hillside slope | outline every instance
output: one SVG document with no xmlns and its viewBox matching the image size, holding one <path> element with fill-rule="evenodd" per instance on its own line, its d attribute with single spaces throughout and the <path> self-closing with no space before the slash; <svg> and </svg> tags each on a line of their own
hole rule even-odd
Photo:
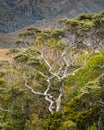
<svg viewBox="0 0 104 130">
<path fill-rule="evenodd" d="M 63 0 L 41 0 L 10 0 L 1 0 L 0 5 L 0 32 L 10 32 L 15 31 L 19 29 L 34 23 L 38 20 L 42 20 L 46 19 L 46 20 L 48 23 L 57 17 L 60 18 L 65 17 L 69 17 L 71 18 L 76 16 L 81 13 L 96 13 L 102 11 L 104 8 L 104 1 L 102 0 L 96 1 L 98 0 L 85 0 L 87 1 L 81 0 Z"/>
<path fill-rule="evenodd" d="M 16 46 L 15 44 L 15 40 L 17 38 L 13 35 L 0 33 L 0 48 L 12 48 Z"/>
</svg>

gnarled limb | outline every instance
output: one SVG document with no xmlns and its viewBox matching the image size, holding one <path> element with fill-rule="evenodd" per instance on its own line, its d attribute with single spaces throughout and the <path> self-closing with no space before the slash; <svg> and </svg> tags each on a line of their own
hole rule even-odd
<svg viewBox="0 0 104 130">
<path fill-rule="evenodd" d="M 27 87 L 33 94 L 41 96 L 44 96 L 45 100 L 50 103 L 49 104 L 48 109 L 51 114 L 53 114 L 55 110 L 56 111 L 60 111 L 61 105 L 62 97 L 64 93 L 64 79 L 68 77 L 68 76 L 72 76 L 76 74 L 76 72 L 83 68 L 86 64 L 86 60 L 88 59 L 85 59 L 85 63 L 80 67 L 75 70 L 72 73 L 68 70 L 70 70 L 70 65 L 68 59 L 66 58 L 66 54 L 67 55 L 69 50 L 73 47 L 74 47 L 74 43 L 70 43 L 72 44 L 66 44 L 66 46 L 63 51 L 61 55 L 61 60 L 59 69 L 53 71 L 53 69 L 49 62 L 45 57 L 42 51 L 41 56 L 41 57 L 44 62 L 48 67 L 48 69 L 49 75 L 46 75 L 42 72 L 36 69 L 32 69 L 35 70 L 33 71 L 39 73 L 44 79 L 47 83 L 47 84 L 46 88 L 44 92 L 38 92 L 33 89 L 28 83 L 28 79 L 32 77 L 26 77 L 26 74 L 23 75 L 23 76 L 25 83 L 25 87 Z M 59 96 L 57 98 L 51 94 L 51 89 L 53 86 L 52 87 L 53 79 L 56 79 L 54 78 L 58 79 L 58 81 L 62 83 L 59 91 Z"/>
<path fill-rule="evenodd" d="M 7 110 L 0 107 L 0 110 L 4 112 L 10 112 L 10 110 Z"/>
</svg>

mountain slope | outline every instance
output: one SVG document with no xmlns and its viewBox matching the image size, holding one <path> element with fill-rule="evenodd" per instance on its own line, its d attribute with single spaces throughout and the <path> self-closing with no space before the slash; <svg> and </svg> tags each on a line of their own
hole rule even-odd
<svg viewBox="0 0 104 130">
<path fill-rule="evenodd" d="M 104 1 L 102 0 L 96 1 L 98 0 L 85 0 L 87 1 L 81 0 L 63 0 L 65 1 L 61 0 L 24 0 L 1 0 L 0 5 L 0 32 L 10 32 L 15 31 L 19 29 L 34 23 L 38 20 L 46 19 L 47 22 L 49 22 L 57 17 L 60 18 L 64 17 L 68 17 L 72 18 L 81 13 L 96 13 L 102 11 L 104 8 Z"/>
</svg>

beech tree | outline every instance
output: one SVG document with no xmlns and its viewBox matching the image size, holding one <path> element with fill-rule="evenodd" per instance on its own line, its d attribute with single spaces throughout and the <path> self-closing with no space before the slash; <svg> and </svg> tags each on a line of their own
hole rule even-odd
<svg viewBox="0 0 104 130">
<path fill-rule="evenodd" d="M 42 71 L 41 71 L 34 66 L 32 69 L 33 69 L 34 73 L 38 73 L 43 77 L 47 84 L 46 89 L 45 88 L 44 92 L 40 92 L 33 89 L 31 85 L 30 86 L 28 81 L 31 77 L 32 76 L 27 76 L 26 72 L 25 74 L 24 72 L 23 76 L 25 83 L 25 87 L 26 87 L 31 90 L 32 93 L 36 95 L 43 96 L 45 99 L 49 104 L 48 111 L 52 114 L 55 112 L 60 111 L 61 107 L 62 98 L 64 94 L 65 80 L 66 78 L 70 76 L 74 76 L 76 72 L 83 68 L 85 66 L 86 62 L 86 57 L 81 66 L 76 68 L 71 67 L 72 64 L 70 58 L 70 53 L 68 53 L 72 51 L 72 49 L 76 47 L 77 41 L 74 37 L 73 35 L 68 36 L 70 37 L 69 41 L 68 43 L 66 38 L 63 38 L 60 44 L 62 44 L 64 47 L 58 55 L 58 59 L 59 58 L 57 61 L 53 61 L 53 63 L 50 62 L 49 56 L 47 57 L 48 50 L 50 53 L 50 47 L 48 48 L 42 49 L 42 52 L 40 52 L 39 59 L 43 61 L 43 65 L 46 65 L 47 67 L 47 73 L 45 73 Z M 58 91 L 56 95 L 53 94 L 52 89 L 55 88 L 55 85 L 54 85 L 56 81 L 58 81 L 60 85 L 58 89 Z M 58 49 L 57 51 L 59 51 Z"/>
<path fill-rule="evenodd" d="M 103 31 L 104 25 L 104 12 L 100 13 L 102 14 L 97 14 L 93 15 L 89 14 L 83 14 L 78 17 L 78 18 L 70 20 L 70 19 L 59 20 L 60 23 L 64 23 L 65 24 L 65 28 L 73 34 L 74 31 L 76 35 L 76 36 L 81 37 L 82 40 L 81 43 L 84 43 L 82 44 L 87 46 L 84 48 L 88 49 L 86 48 L 90 49 L 90 50 L 93 56 L 96 50 L 99 51 L 103 50 L 104 48 L 104 37 L 103 39 L 104 33 L 104 29 Z M 78 43 L 77 45 L 79 45 Z"/>
</svg>

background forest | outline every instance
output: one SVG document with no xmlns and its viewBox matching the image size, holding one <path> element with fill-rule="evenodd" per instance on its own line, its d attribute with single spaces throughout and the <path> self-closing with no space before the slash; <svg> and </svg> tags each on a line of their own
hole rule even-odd
<svg viewBox="0 0 104 130">
<path fill-rule="evenodd" d="M 97 13 L 103 10 L 104 10 L 104 0 L 63 0 L 65 1 L 61 0 L 0 0 L 0 32 L 6 33 L 11 32 L 17 31 L 17 30 L 30 25 L 33 24 L 35 24 L 35 26 L 43 28 L 48 28 L 51 26 L 53 29 L 56 25 L 57 27 L 57 19 L 62 18 L 72 18 L 77 16 L 82 13 Z"/>
</svg>

